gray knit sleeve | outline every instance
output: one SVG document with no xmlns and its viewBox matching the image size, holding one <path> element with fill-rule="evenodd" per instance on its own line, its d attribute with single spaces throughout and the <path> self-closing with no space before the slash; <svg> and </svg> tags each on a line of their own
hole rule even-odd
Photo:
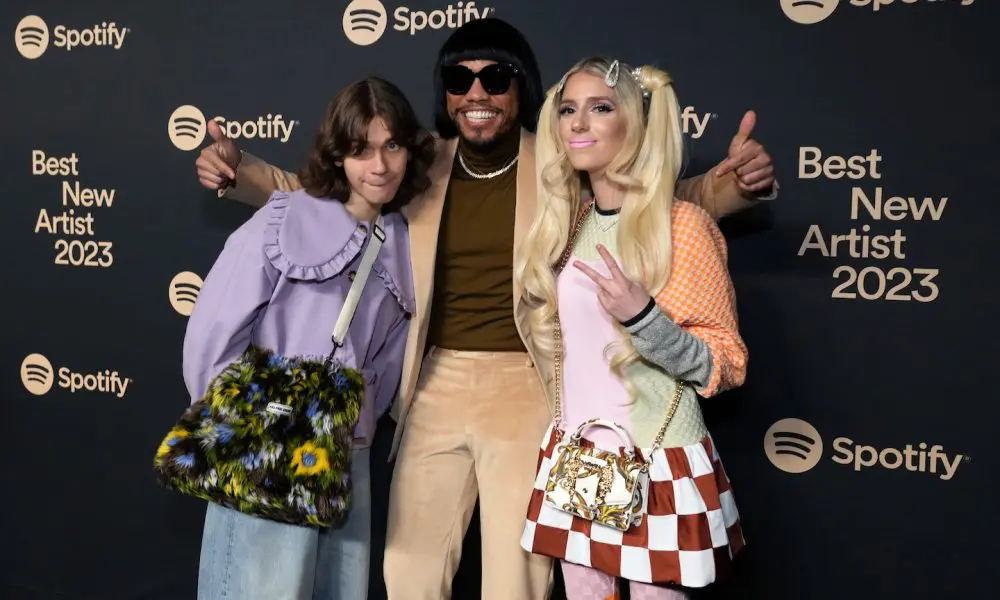
<svg viewBox="0 0 1000 600">
<path fill-rule="evenodd" d="M 678 326 L 651 300 L 647 308 L 634 318 L 622 324 L 632 337 L 632 341 L 636 349 L 643 358 L 673 376 L 701 387 L 707 386 L 710 378 L 712 366 L 711 354 L 707 344 Z"/>
</svg>

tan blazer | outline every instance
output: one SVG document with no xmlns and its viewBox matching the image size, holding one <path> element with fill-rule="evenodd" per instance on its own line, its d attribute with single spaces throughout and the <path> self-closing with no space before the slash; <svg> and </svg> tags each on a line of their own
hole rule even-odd
<svg viewBox="0 0 1000 600">
<path fill-rule="evenodd" d="M 410 249 L 416 307 L 406 345 L 399 393 L 390 413 L 397 422 L 390 458 L 395 456 L 417 383 L 426 345 L 438 237 L 444 201 L 451 175 L 458 138 L 447 140 L 437 139 L 438 154 L 430 170 L 431 187 L 410 203 L 403 211 L 409 222 Z M 718 178 L 710 172 L 679 181 L 675 196 L 699 205 L 717 219 L 743 210 L 757 202 L 739 188 L 734 173 Z M 274 190 L 291 191 L 302 187 L 294 174 L 279 169 L 245 152 L 238 170 L 236 185 L 225 192 L 224 196 L 257 207 L 263 206 Z M 534 156 L 535 135 L 522 129 L 517 172 L 514 247 L 518 248 L 528 231 L 536 211 L 536 178 Z M 520 304 L 521 292 L 514 283 L 514 310 L 517 329 L 544 384 L 550 403 L 554 401 L 552 390 L 553 366 L 545 359 L 540 363 L 524 323 L 525 316 Z"/>
</svg>

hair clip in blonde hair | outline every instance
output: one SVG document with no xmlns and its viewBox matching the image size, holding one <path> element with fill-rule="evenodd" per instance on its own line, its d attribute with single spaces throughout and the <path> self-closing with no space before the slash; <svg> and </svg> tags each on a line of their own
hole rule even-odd
<svg viewBox="0 0 1000 600">
<path fill-rule="evenodd" d="M 639 84 L 641 88 L 645 91 L 645 89 L 642 85 L 641 80 L 641 67 L 636 67 L 631 69 L 630 73 L 635 81 Z"/>
<path fill-rule="evenodd" d="M 613 88 L 616 86 L 619 78 L 620 70 L 620 64 L 618 60 L 614 60 L 608 69 L 604 81 L 608 87 Z"/>
<path fill-rule="evenodd" d="M 604 78 L 604 82 L 608 87 L 612 88 L 616 87 L 620 77 L 620 72 L 622 68 L 622 63 L 617 59 L 612 62 L 607 71 Z M 641 82 L 641 67 L 632 68 L 625 64 L 625 68 L 639 86 L 644 99 L 648 100 L 650 96 L 650 92 Z M 558 95 L 562 94 L 570 74 L 569 72 L 564 74 L 555 87 L 555 93 Z"/>
<path fill-rule="evenodd" d="M 557 95 L 561 95 L 568 78 L 569 74 L 567 71 L 560 80 L 557 85 L 556 92 Z"/>
<path fill-rule="evenodd" d="M 613 88 L 617 85 L 620 76 L 621 64 L 616 58 L 609 67 L 604 80 L 607 86 Z M 644 98 L 649 98 L 651 92 L 643 86 L 641 82 L 641 67 L 629 68 L 626 64 L 626 69 L 639 86 L 642 94 Z"/>
</svg>

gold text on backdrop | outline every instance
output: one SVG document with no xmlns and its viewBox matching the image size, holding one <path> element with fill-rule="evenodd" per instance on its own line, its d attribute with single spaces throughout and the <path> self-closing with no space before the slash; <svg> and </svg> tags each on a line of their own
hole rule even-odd
<svg viewBox="0 0 1000 600">
<path fill-rule="evenodd" d="M 98 188 L 84 187 L 78 179 L 71 180 L 64 179 L 61 183 L 61 212 L 51 214 L 44 206 L 40 209 L 32 232 L 54 235 L 92 238 L 96 236 L 95 226 L 95 212 L 109 210 L 113 207 L 116 195 L 115 188 Z M 64 266 L 105 268 L 113 265 L 113 242 L 93 239 L 69 239 L 61 236 L 54 241 L 54 264 Z M 47 177 L 72 176 L 80 177 L 80 159 L 74 151 L 68 156 L 50 156 L 43 150 L 34 148 L 31 152 L 32 175 Z"/>
<path fill-rule="evenodd" d="M 56 369 L 47 357 L 39 353 L 31 353 L 21 363 L 21 376 L 24 387 L 32 394 L 41 396 L 47 394 L 55 383 L 59 388 L 68 390 L 72 393 L 83 391 L 111 394 L 118 398 L 123 398 L 133 380 L 120 374 L 117 370 L 105 369 L 89 372 L 84 372 L 63 366 Z"/>
<path fill-rule="evenodd" d="M 779 0 L 781 9 L 790 20 L 801 25 L 812 25 L 824 21 L 833 15 L 841 3 L 841 0 Z M 874 14 L 885 10 L 892 5 L 893 9 L 912 5 L 934 4 L 947 6 L 951 5 L 967 7 L 973 5 L 976 0 L 849 0 L 846 4 L 851 7 L 863 8 Z"/>
<path fill-rule="evenodd" d="M 444 29 L 455 29 L 470 21 L 489 17 L 495 15 L 495 9 L 491 7 L 478 7 L 475 1 L 465 2 L 461 1 L 441 8 L 431 9 L 400 6 L 393 10 L 393 30 L 407 33 L 412 36 L 425 29 L 437 30 Z M 342 22 L 344 32 L 349 41 L 358 46 L 370 46 L 383 37 L 387 26 L 388 12 L 384 4 L 379 0 L 352 0 L 345 9 Z"/>
<path fill-rule="evenodd" d="M 949 481 L 954 477 L 960 465 L 971 461 L 968 456 L 960 453 L 948 454 L 942 445 L 923 442 L 906 444 L 903 448 L 884 447 L 880 448 L 865 444 L 858 444 L 850 437 L 841 436 L 834 439 L 831 445 L 834 454 L 829 458 L 835 463 L 852 467 L 855 472 L 874 467 L 890 470 L 902 469 L 909 472 L 934 474 L 943 481 Z M 787 473 L 800 474 L 810 471 L 819 465 L 824 453 L 824 442 L 818 430 L 809 422 L 796 418 L 785 418 L 774 423 L 766 432 L 764 438 L 765 455 L 776 468 Z"/>
<path fill-rule="evenodd" d="M 858 227 L 851 227 L 847 233 L 829 233 L 818 223 L 809 226 L 797 253 L 800 258 L 812 251 L 826 258 L 876 260 L 908 260 L 906 245 L 908 240 L 902 227 L 892 227 L 890 232 L 886 232 L 885 222 L 897 223 L 929 221 L 938 222 L 942 219 L 949 197 L 891 196 L 881 184 L 869 190 L 859 184 L 851 188 L 850 221 L 871 220 Z M 833 278 L 836 283 L 831 292 L 831 298 L 844 299 L 932 302 L 938 298 L 940 291 L 936 280 L 940 273 L 937 267 L 901 265 L 885 268 L 877 264 L 858 267 L 852 263 L 834 267 Z M 839 180 L 845 178 L 855 181 L 882 179 L 881 164 L 884 158 L 878 149 L 851 156 L 827 155 L 817 146 L 799 147 L 798 178 L 804 180 Z"/>
</svg>

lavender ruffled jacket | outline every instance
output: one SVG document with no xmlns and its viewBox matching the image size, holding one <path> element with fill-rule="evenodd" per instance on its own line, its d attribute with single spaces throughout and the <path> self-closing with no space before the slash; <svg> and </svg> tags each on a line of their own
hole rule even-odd
<svg viewBox="0 0 1000 600">
<path fill-rule="evenodd" d="M 206 278 L 187 326 L 183 347 L 183 374 L 192 403 L 202 398 L 211 379 L 253 343 L 287 355 L 325 357 L 333 347 L 332 332 L 370 234 L 367 225 L 354 220 L 340 201 L 315 198 L 300 190 L 293 192 L 277 191 L 248 221 L 230 236 Z M 399 213 L 384 215 L 386 237 L 365 287 L 338 359 L 364 372 L 367 383 L 366 399 L 356 431 L 355 448 L 370 446 L 377 419 L 388 410 L 397 391 L 401 375 L 405 343 L 414 308 L 407 225 Z"/>
</svg>

